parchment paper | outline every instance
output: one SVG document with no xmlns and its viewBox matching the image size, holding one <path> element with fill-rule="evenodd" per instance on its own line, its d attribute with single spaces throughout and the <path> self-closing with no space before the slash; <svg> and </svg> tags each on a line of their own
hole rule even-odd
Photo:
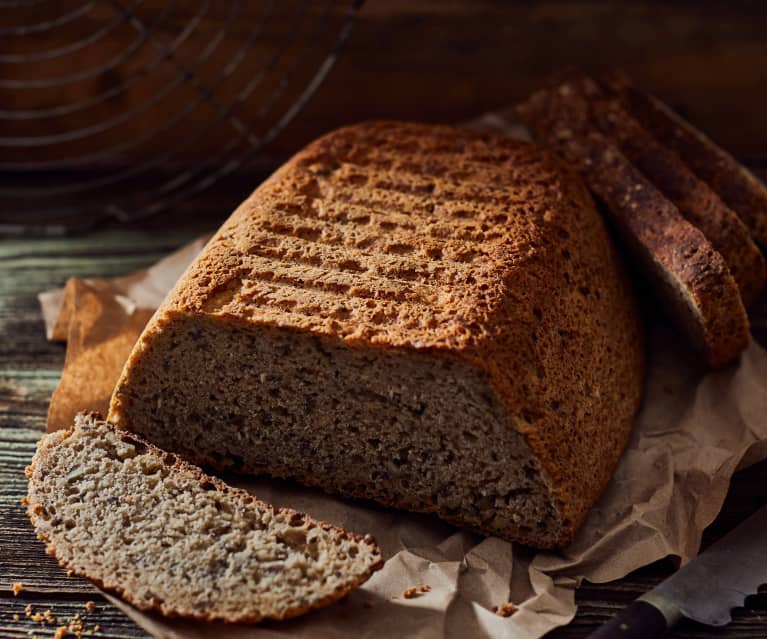
<svg viewBox="0 0 767 639">
<path fill-rule="evenodd" d="M 520 545 L 457 530 L 433 517 L 406 513 L 363 502 L 337 498 L 287 482 L 259 479 L 226 478 L 278 506 L 290 506 L 359 533 L 373 533 L 383 548 L 386 566 L 344 601 L 292 621 L 254 626 L 182 622 L 145 614 L 110 596 L 122 610 L 154 636 L 181 639 L 256 639 L 276 637 L 359 639 L 367 637 L 478 637 L 535 638 L 571 620 L 575 613 L 574 590 L 583 579 L 598 583 L 614 580 L 667 555 L 685 563 L 697 554 L 703 529 L 715 518 L 725 497 L 731 476 L 739 468 L 767 457 L 767 352 L 754 341 L 738 362 L 719 372 L 706 373 L 670 329 L 660 322 L 650 327 L 650 361 L 644 402 L 630 443 L 609 486 L 570 547 L 560 552 L 538 552 Z M 78 409 L 97 409 L 105 413 L 108 397 L 130 348 L 150 314 L 204 243 L 200 239 L 145 271 L 119 279 L 69 280 L 65 289 L 39 295 L 49 338 L 68 340 L 65 369 L 49 411 L 48 430 L 69 426 Z M 481 126 L 509 132 L 509 121 L 500 113 L 479 120 Z M 432 590 L 412 599 L 402 598 L 403 589 L 421 584 L 428 584 Z M 506 619 L 494 614 L 492 608 L 506 602 L 513 602 L 519 610 Z"/>
</svg>

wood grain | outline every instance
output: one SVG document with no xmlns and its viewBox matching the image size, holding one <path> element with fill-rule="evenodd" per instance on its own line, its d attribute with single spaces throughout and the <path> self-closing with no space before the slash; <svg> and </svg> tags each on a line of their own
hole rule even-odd
<svg viewBox="0 0 767 639">
<path fill-rule="evenodd" d="M 24 616 L 24 607 L 31 603 L 36 611 L 51 610 L 53 615 L 66 619 L 80 612 L 89 628 L 98 623 L 101 629 L 97 636 L 110 639 L 145 638 L 147 634 L 101 597 L 86 580 L 68 576 L 45 552 L 42 543 L 38 542 L 19 502 L 27 488 L 22 469 L 28 464 L 44 426 L 48 398 L 58 380 L 64 354 L 63 345 L 46 342 L 35 295 L 39 291 L 62 284 L 68 276 L 109 275 L 123 274 L 150 264 L 203 231 L 203 227 L 168 227 L 164 230 L 111 230 L 73 239 L 31 239 L 0 243 L 0 458 L 0 638 L 28 639 L 30 631 L 38 637 L 51 637 L 56 626 L 43 627 Z M 580 611 L 571 625 L 553 632 L 550 637 L 566 639 L 584 636 L 640 594 L 673 572 L 671 561 L 659 561 L 611 584 L 585 584 L 575 593 Z M 767 482 L 767 461 L 736 474 L 722 513 L 704 535 L 704 544 L 716 540 L 764 502 Z M 691 638 L 755 639 L 767 637 L 767 588 L 747 599 L 745 607 L 735 611 L 733 623 L 720 631 L 685 621 L 672 636 Z M 10 587 L 15 582 L 25 583 L 25 589 L 15 598 Z M 89 613 L 84 608 L 87 601 L 96 601 L 96 610 Z"/>
</svg>

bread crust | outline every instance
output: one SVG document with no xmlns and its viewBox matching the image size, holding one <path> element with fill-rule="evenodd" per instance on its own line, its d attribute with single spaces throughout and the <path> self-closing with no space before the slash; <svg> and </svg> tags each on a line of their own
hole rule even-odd
<svg viewBox="0 0 767 639">
<path fill-rule="evenodd" d="M 458 359 L 484 371 L 538 461 L 561 520 L 561 536 L 551 545 L 566 546 L 605 486 L 627 442 L 640 400 L 644 374 L 644 344 L 641 323 L 632 289 L 593 200 L 575 173 L 550 153 L 531 144 L 502 136 L 445 126 L 395 122 L 369 122 L 334 131 L 298 153 L 233 213 L 172 291 L 147 327 L 128 361 L 113 396 L 109 417 L 133 429 L 135 417 L 124 412 L 120 397 L 143 364 L 143 353 L 173 317 L 201 315 L 252 330 L 271 327 L 317 335 L 371 351 L 414 351 Z M 302 287 L 343 292 L 343 302 L 324 301 L 309 315 L 282 311 L 283 298 L 269 297 L 248 256 L 255 256 L 270 280 L 296 285 L 295 269 L 278 250 L 286 234 L 296 249 L 288 255 L 314 277 Z M 357 270 L 378 287 L 368 298 Z M 540 547 L 540 539 L 520 534 L 517 539 Z M 337 493 L 318 478 L 315 485 Z M 376 321 L 377 311 L 392 321 Z M 440 514 L 460 526 L 462 520 Z M 377 223 L 382 232 L 368 230 Z"/>
<path fill-rule="evenodd" d="M 691 169 L 716 192 L 729 207 L 737 213 L 750 230 L 754 238 L 763 249 L 767 248 L 767 186 L 730 154 L 656 98 L 640 90 L 622 73 L 614 72 L 600 78 L 601 85 L 612 92 L 644 127 L 678 154 Z"/>
<path fill-rule="evenodd" d="M 654 281 L 656 292 L 670 304 L 672 316 L 691 340 L 705 355 L 710 366 L 719 367 L 729 363 L 746 348 L 750 340 L 748 319 L 737 285 L 724 260 L 702 233 L 685 219 L 674 205 L 628 160 L 615 143 L 601 132 L 594 122 L 592 108 L 581 78 L 570 78 L 556 87 L 539 91 L 518 109 L 519 114 L 540 138 L 579 168 L 593 191 L 604 201 L 625 240 L 645 265 L 645 271 Z"/>
<path fill-rule="evenodd" d="M 59 565 L 91 581 L 100 588 L 117 595 L 138 609 L 157 612 L 168 618 L 182 618 L 203 621 L 223 621 L 229 623 L 256 623 L 266 619 L 281 620 L 295 617 L 326 606 L 343 598 L 367 580 L 372 574 L 383 566 L 383 557 L 365 573 L 347 583 L 345 588 L 339 589 L 312 604 L 292 609 L 279 616 L 247 614 L 227 618 L 209 613 L 200 613 L 195 611 L 180 613 L 154 600 L 149 602 L 116 583 L 108 582 L 81 570 L 56 555 L 55 541 L 43 534 L 38 523 L 39 508 L 43 505 L 33 499 L 32 484 L 37 470 L 45 467 L 46 451 L 74 433 L 76 424 L 68 429 L 47 434 L 41 438 L 34 458 L 25 472 L 30 484 L 27 499 L 27 514 L 38 533 L 38 538 L 46 543 L 46 553 L 58 559 Z M 76 416 L 76 423 L 83 424 L 101 422 L 125 441 L 144 447 L 161 460 L 164 465 L 193 475 L 203 484 L 212 484 L 218 492 L 236 496 L 257 508 L 288 516 L 299 516 L 306 521 L 313 523 L 324 530 L 333 531 L 342 537 L 371 547 L 380 554 L 380 549 L 371 535 L 357 535 L 325 522 L 321 522 L 300 511 L 288 508 L 275 508 L 242 489 L 230 486 L 217 477 L 204 473 L 200 468 L 181 459 L 174 454 L 158 448 L 137 434 L 115 428 L 112 424 L 103 421 L 103 417 L 96 411 L 83 411 Z"/>
<path fill-rule="evenodd" d="M 729 208 L 707 183 L 697 177 L 676 152 L 666 147 L 642 126 L 627 110 L 624 103 L 616 96 L 604 91 L 590 78 L 583 76 L 577 80 L 589 102 L 596 126 L 626 155 L 629 161 L 673 203 L 687 220 L 702 232 L 724 259 L 738 286 L 744 305 L 748 308 L 758 297 L 767 282 L 767 267 L 762 253 L 752 239 L 748 228 L 733 210 Z"/>
</svg>

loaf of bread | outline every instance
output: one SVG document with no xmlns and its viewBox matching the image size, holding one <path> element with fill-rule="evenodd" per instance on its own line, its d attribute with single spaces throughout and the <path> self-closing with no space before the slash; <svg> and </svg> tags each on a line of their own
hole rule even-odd
<svg viewBox="0 0 767 639">
<path fill-rule="evenodd" d="M 673 320 L 713 367 L 723 366 L 739 355 L 748 345 L 750 338 L 748 318 L 737 283 L 723 258 L 702 231 L 685 218 L 677 207 L 631 160 L 623 151 L 647 163 L 641 139 L 629 140 L 631 123 L 595 97 L 596 87 L 588 77 L 574 76 L 553 87 L 538 91 L 518 108 L 519 115 L 539 139 L 580 170 L 593 192 L 601 199 L 628 247 L 632 250 L 643 274 Z M 654 167 L 650 172 L 669 190 L 675 177 L 663 173 L 663 168 Z M 674 195 L 688 203 L 691 195 L 680 188 Z M 747 236 L 743 236 L 746 241 L 743 253 L 753 247 Z M 749 282 L 749 274 L 744 273 L 744 282 Z M 747 288 L 753 294 L 754 286 Z"/>
<path fill-rule="evenodd" d="M 455 524 L 539 547 L 567 545 L 604 488 L 626 444 L 641 395 L 644 366 L 643 338 L 635 298 L 604 224 L 583 182 L 551 154 L 525 141 L 442 126 L 377 121 L 341 129 L 314 142 L 283 166 L 233 213 L 178 283 L 145 329 L 125 367 L 112 398 L 109 420 L 179 454 L 215 468 L 293 478 L 303 483 L 405 509 L 434 513 Z"/>
<path fill-rule="evenodd" d="M 65 567 L 118 594 L 138 608 L 194 619 L 251 622 L 292 617 L 338 600 L 369 577 L 382 563 L 380 550 L 370 537 L 361 538 L 292 510 L 271 508 L 242 490 L 231 487 L 137 437 L 99 420 L 97 414 L 78 414 L 73 428 L 44 436 L 29 468 L 28 514 L 47 549 Z"/>
</svg>

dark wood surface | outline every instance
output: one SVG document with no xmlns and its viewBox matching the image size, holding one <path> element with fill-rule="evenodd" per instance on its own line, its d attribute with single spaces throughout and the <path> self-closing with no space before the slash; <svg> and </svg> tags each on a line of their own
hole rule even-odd
<svg viewBox="0 0 767 639">
<path fill-rule="evenodd" d="M 63 284 L 67 277 L 110 276 L 127 273 L 148 265 L 217 223 L 217 215 L 201 218 L 193 225 L 179 225 L 177 220 L 153 221 L 153 228 L 103 230 L 88 236 L 66 239 L 28 239 L 0 242 L 0 638 L 26 639 L 32 630 L 37 637 L 51 637 L 56 626 L 43 626 L 25 617 L 23 608 L 31 603 L 36 611 L 51 610 L 53 615 L 64 619 L 80 612 L 88 627 L 100 626 L 99 636 L 112 638 L 145 637 L 145 632 L 99 596 L 86 580 L 69 576 L 43 551 L 43 546 L 36 538 L 19 502 L 25 491 L 24 469 L 43 430 L 49 397 L 59 378 L 65 352 L 65 345 L 46 341 L 36 293 Z M 661 560 L 616 582 L 604 585 L 584 584 L 577 592 L 578 614 L 572 624 L 551 634 L 555 637 L 581 637 L 673 571 L 672 563 Z M 761 463 L 737 474 L 722 514 L 706 532 L 704 543 L 715 540 L 763 503 L 767 494 L 767 463 Z M 690 622 L 682 623 L 672 636 L 746 638 L 767 637 L 767 589 L 746 599 L 746 607 L 735 611 L 733 624 L 718 631 Z M 10 591 L 13 582 L 22 582 L 26 588 L 15 598 Z M 84 606 L 92 599 L 97 608 L 89 613 Z"/>
</svg>

